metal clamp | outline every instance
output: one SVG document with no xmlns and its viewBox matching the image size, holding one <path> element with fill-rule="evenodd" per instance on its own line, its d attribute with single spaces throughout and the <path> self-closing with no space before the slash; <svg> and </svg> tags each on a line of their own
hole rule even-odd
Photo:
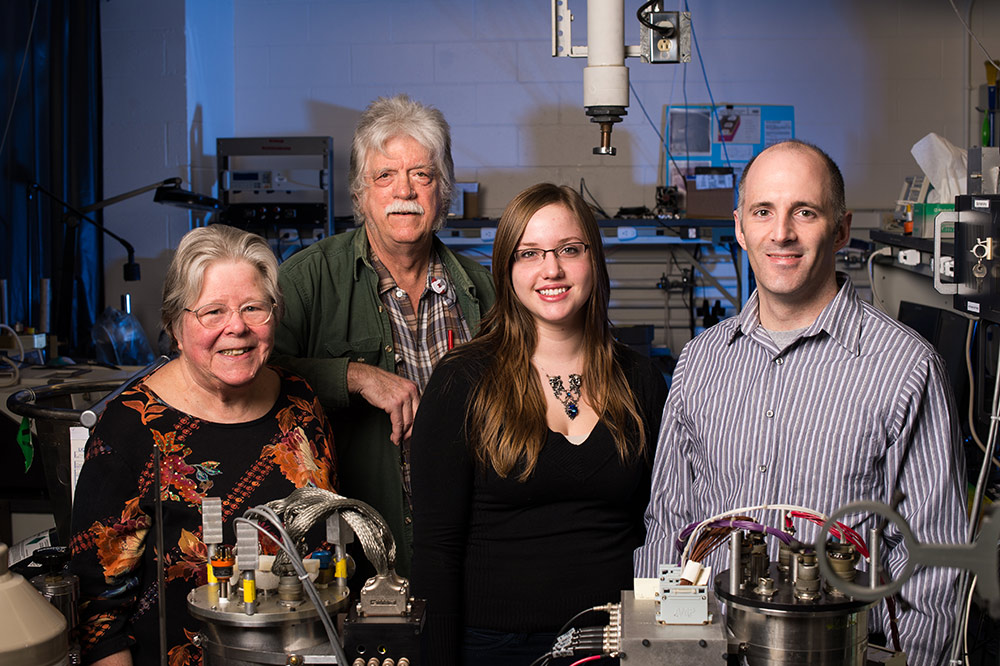
<svg viewBox="0 0 1000 666">
<path fill-rule="evenodd" d="M 957 226 L 959 219 L 959 213 L 952 211 L 944 211 L 936 215 L 934 221 L 934 227 L 933 282 L 935 290 L 939 293 L 946 295 L 958 294 L 959 283 L 944 283 L 941 279 L 941 242 L 942 226 L 943 222 L 951 222 Z"/>
</svg>

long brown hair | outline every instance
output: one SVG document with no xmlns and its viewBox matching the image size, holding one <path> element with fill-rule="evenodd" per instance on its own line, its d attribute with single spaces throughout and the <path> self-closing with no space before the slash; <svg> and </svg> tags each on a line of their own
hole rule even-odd
<svg viewBox="0 0 1000 666">
<path fill-rule="evenodd" d="M 630 460 L 645 450 L 645 433 L 635 398 L 614 353 L 615 345 L 607 315 L 610 287 L 600 231 L 592 212 L 581 196 L 569 187 L 543 183 L 525 189 L 509 203 L 499 221 L 493 246 L 493 276 L 497 302 L 484 318 L 478 338 L 456 350 L 458 355 L 490 358 L 481 380 L 470 395 L 467 417 L 467 439 L 480 463 L 492 465 L 499 476 L 505 477 L 519 467 L 518 479 L 524 481 L 531 476 L 547 437 L 546 404 L 541 383 L 531 361 L 537 342 L 536 326 L 533 317 L 516 296 L 511 277 L 515 251 L 532 216 L 543 207 L 554 204 L 566 207 L 580 223 L 594 276 L 592 292 L 584 306 L 584 383 L 592 406 L 611 432 L 622 461 Z"/>
</svg>

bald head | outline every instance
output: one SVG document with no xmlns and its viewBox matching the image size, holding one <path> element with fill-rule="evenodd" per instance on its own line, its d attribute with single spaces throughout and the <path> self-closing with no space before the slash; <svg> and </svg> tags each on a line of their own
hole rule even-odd
<svg viewBox="0 0 1000 666">
<path fill-rule="evenodd" d="M 818 157 L 823 164 L 827 175 L 827 183 L 825 187 L 830 208 L 838 221 L 843 219 L 847 212 L 844 182 L 840 169 L 828 154 L 818 147 L 808 142 L 793 139 L 775 144 L 770 146 L 753 157 L 746 165 L 741 175 L 738 186 L 738 194 L 737 211 L 740 215 L 745 202 L 746 189 L 746 182 L 753 166 L 760 156 L 776 151 L 786 150 L 808 152 Z"/>
</svg>

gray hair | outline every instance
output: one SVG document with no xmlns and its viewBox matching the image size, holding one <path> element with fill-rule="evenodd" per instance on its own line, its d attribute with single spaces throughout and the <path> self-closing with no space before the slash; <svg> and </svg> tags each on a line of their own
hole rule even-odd
<svg viewBox="0 0 1000 666">
<path fill-rule="evenodd" d="M 190 306 L 202 291 L 205 273 L 209 266 L 220 261 L 244 262 L 251 265 L 258 271 L 260 284 L 267 298 L 276 304 L 275 321 L 279 321 L 283 311 L 283 300 L 278 281 L 278 264 L 275 256 L 266 240 L 257 235 L 222 224 L 213 224 L 189 231 L 181 240 L 168 269 L 164 283 L 161 310 L 161 322 L 164 329 L 176 343 L 175 331 L 186 307 Z"/>
<path fill-rule="evenodd" d="M 839 222 L 843 220 L 847 212 L 844 180 L 841 171 L 833 159 L 824 151 L 814 144 L 795 139 L 775 143 L 751 158 L 744 168 L 739 181 L 737 208 L 741 216 L 745 198 L 746 182 L 751 166 L 760 154 L 773 148 L 782 147 L 795 150 L 810 151 L 817 155 L 825 165 L 830 180 L 828 193 L 836 221 Z"/>
<path fill-rule="evenodd" d="M 454 165 L 451 150 L 450 128 L 442 113 L 437 109 L 423 104 L 403 94 L 392 97 L 379 97 L 370 104 L 361 115 L 353 139 L 350 157 L 349 186 L 355 219 L 358 225 L 366 222 L 360 201 L 366 187 L 365 177 L 371 155 L 376 151 L 384 153 L 385 144 L 398 136 L 410 136 L 430 152 L 437 176 L 438 194 L 440 205 L 434 225 L 435 232 L 443 227 L 455 189 Z"/>
</svg>

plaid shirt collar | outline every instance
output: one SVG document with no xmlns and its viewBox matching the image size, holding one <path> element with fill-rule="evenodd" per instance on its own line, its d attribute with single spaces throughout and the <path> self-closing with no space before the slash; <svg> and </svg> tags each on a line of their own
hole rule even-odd
<svg viewBox="0 0 1000 666">
<path fill-rule="evenodd" d="M 450 304 L 456 300 L 454 286 L 449 283 L 443 263 L 437 251 L 432 249 L 423 291 L 421 297 L 429 289 L 442 296 Z M 378 279 L 377 291 L 380 297 L 398 286 L 393 276 L 369 246 L 368 258 L 372 267 L 375 271 Z M 435 285 L 440 285 L 436 290 Z"/>
</svg>

